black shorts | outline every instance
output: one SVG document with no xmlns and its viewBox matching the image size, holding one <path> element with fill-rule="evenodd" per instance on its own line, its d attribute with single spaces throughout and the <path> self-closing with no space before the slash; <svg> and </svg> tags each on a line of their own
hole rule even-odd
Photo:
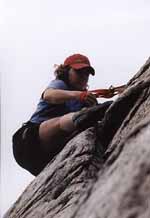
<svg viewBox="0 0 150 218">
<path fill-rule="evenodd" d="M 47 154 L 42 148 L 42 146 L 40 142 L 39 133 L 39 128 L 40 124 L 32 123 L 33 122 L 28 122 L 24 124 L 23 125 L 20 129 L 19 128 L 13 136 L 13 153 L 16 161 L 19 165 L 27 170 L 32 174 L 35 176 L 38 175 L 49 162 L 52 158 L 52 154 L 50 155 Z"/>
</svg>

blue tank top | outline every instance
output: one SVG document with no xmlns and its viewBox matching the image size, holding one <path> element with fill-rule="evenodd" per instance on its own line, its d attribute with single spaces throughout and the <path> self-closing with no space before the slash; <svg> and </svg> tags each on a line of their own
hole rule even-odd
<svg viewBox="0 0 150 218">
<path fill-rule="evenodd" d="M 36 110 L 31 117 L 29 121 L 34 123 L 38 123 L 40 124 L 42 122 L 55 117 L 61 116 L 67 113 L 71 112 L 75 112 L 81 110 L 84 106 L 84 104 L 77 100 L 69 100 L 62 104 L 53 104 L 49 103 L 42 98 L 42 95 L 37 106 Z M 55 79 L 56 80 L 52 80 L 46 88 L 60 89 L 65 90 L 69 90 L 69 88 L 65 83 L 65 82 L 61 80 Z"/>
</svg>

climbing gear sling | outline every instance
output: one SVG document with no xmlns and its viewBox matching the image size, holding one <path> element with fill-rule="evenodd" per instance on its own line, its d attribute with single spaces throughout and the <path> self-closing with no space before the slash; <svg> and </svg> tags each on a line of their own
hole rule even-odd
<svg viewBox="0 0 150 218">
<path fill-rule="evenodd" d="M 92 90 L 88 91 L 90 92 L 96 96 L 97 98 L 101 97 L 106 98 L 110 98 L 116 95 L 121 93 L 125 90 L 126 86 L 127 85 L 123 85 L 121 86 L 114 87 L 112 86 L 111 85 L 109 89 L 100 89 Z"/>
</svg>

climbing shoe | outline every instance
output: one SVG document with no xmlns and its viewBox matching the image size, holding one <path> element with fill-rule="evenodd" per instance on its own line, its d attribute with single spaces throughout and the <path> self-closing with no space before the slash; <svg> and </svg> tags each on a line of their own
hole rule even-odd
<svg viewBox="0 0 150 218">
<path fill-rule="evenodd" d="M 103 103 L 92 107 L 84 109 L 74 114 L 74 116 L 72 118 L 74 124 L 77 130 L 82 131 L 94 125 L 98 121 L 102 120 L 102 119 L 104 116 L 106 111 L 112 103 L 114 101 L 108 101 Z"/>
</svg>

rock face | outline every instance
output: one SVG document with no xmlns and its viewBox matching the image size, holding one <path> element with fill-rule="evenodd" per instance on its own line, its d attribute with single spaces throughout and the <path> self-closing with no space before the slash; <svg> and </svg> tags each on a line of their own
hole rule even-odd
<svg viewBox="0 0 150 218">
<path fill-rule="evenodd" d="M 4 217 L 9 218 L 64 218 L 143 218 L 150 218 L 150 59 L 148 59 L 144 66 L 140 70 L 128 83 L 126 89 L 111 106 L 107 111 L 104 118 L 97 127 L 92 127 L 74 137 L 68 142 L 64 148 L 47 166 L 33 181 L 9 210 Z"/>
</svg>

